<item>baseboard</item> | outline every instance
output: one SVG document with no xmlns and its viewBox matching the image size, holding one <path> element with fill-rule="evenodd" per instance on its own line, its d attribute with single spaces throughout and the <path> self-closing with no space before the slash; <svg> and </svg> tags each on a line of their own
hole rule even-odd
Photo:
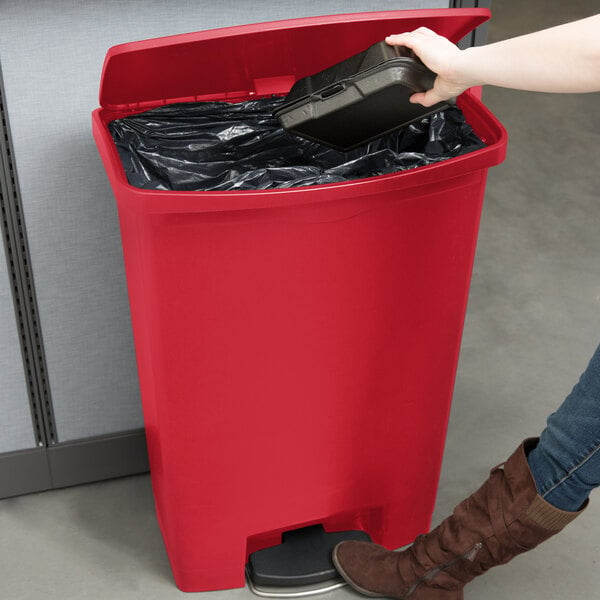
<svg viewBox="0 0 600 600">
<path fill-rule="evenodd" d="M 136 430 L 122 433 L 62 443 L 47 448 L 48 460 L 53 487 L 59 488 L 145 472 L 149 470 L 146 441 L 144 430 Z"/>
<path fill-rule="evenodd" d="M 36 448 L 25 450 L 0 454 L 0 498 L 3 498 L 38 492 L 50 489 L 52 485 L 48 464 L 46 448 Z"/>
<path fill-rule="evenodd" d="M 144 430 L 137 430 L 61 443 L 53 446 L 0 454 L 0 498 L 15 496 L 142 473 L 149 471 L 146 442 Z"/>
</svg>

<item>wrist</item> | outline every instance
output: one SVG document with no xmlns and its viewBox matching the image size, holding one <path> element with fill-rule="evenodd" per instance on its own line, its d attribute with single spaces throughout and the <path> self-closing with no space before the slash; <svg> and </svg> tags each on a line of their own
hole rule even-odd
<svg viewBox="0 0 600 600">
<path fill-rule="evenodd" d="M 452 77 L 456 84 L 464 89 L 484 85 L 486 82 L 478 72 L 479 57 L 481 53 L 481 47 L 471 47 L 462 50 L 458 53 L 457 58 L 453 65 L 453 70 Z"/>
</svg>

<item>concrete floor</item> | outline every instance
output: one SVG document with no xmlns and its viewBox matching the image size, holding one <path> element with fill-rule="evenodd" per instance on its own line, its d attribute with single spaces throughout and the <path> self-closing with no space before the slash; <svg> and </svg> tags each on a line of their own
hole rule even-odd
<svg viewBox="0 0 600 600">
<path fill-rule="evenodd" d="M 540 433 L 548 414 L 558 406 L 585 367 L 600 338 L 600 253 L 598 179 L 600 130 L 598 94 L 553 96 L 486 88 L 483 100 L 510 131 L 509 158 L 490 172 L 438 499 L 433 520 L 435 524 L 451 511 L 453 506 L 482 482 L 490 468 L 507 457 L 522 438 Z M 155 518 L 149 477 L 144 475 L 0 501 L 0 598 L 10 600 L 167 599 L 187 596 L 175 588 Z M 560 535 L 534 551 L 475 580 L 466 590 L 465 598 L 538 600 L 542 598 L 597 598 L 600 587 L 600 507 L 593 501 L 587 512 Z M 494 41 L 592 14 L 598 10 L 595 0 L 574 0 L 568 3 L 508 0 L 495 0 L 489 40 Z M 248 588 L 203 594 L 207 598 L 254 598 Z M 338 600 L 359 596 L 346 589 L 322 596 Z"/>
</svg>

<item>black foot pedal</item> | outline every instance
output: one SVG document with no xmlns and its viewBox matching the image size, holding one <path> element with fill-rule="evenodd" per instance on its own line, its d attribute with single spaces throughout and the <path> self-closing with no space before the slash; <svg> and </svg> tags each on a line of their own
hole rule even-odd
<svg viewBox="0 0 600 600">
<path fill-rule="evenodd" d="M 259 586 L 280 587 L 302 586 L 311 585 L 335 579 L 338 575 L 331 559 L 331 553 L 337 543 L 348 540 L 371 541 L 370 536 L 362 531 L 349 531 L 326 533 L 320 524 L 283 533 L 281 544 L 255 552 L 250 555 L 247 571 L 252 583 Z"/>
</svg>

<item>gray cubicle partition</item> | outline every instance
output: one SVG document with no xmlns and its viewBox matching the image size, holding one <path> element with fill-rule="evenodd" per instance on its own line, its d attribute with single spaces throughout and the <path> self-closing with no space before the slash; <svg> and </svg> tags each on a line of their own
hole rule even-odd
<svg viewBox="0 0 600 600">
<path fill-rule="evenodd" d="M 322 14 L 414 8 L 441 8 L 482 5 L 478 1 L 452 2 L 441 0 L 267 0 L 210 2 L 206 0 L 107 0 L 102 2 L 73 0 L 0 2 L 0 45 L 2 132 L 0 137 L 2 228 L 5 252 L 0 262 L 0 497 L 13 495 L 139 472 L 148 469 L 116 208 L 90 132 L 90 114 L 98 104 L 97 95 L 104 55 L 110 46 L 124 42 L 233 25 Z"/>
</svg>

